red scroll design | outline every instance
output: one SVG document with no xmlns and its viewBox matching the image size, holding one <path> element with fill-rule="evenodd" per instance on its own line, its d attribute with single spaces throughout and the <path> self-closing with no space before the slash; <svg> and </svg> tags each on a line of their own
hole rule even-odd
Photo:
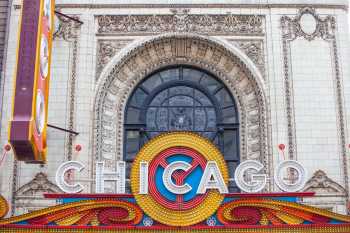
<svg viewBox="0 0 350 233">
<path fill-rule="evenodd" d="M 320 224 L 331 223 L 332 221 L 336 221 L 346 223 L 350 223 L 350 216 L 341 215 L 326 210 L 291 202 L 276 200 L 251 198 L 247 199 L 240 199 L 225 203 L 217 210 L 217 216 L 220 222 L 225 225 L 280 225 L 287 224 L 291 225 L 306 224 Z"/>
<path fill-rule="evenodd" d="M 56 206 L 32 212 L 31 213 L 6 219 L 0 220 L 0 226 L 10 224 L 17 224 L 20 222 L 26 222 L 30 225 L 45 225 L 68 226 L 87 226 L 122 225 L 127 226 L 136 225 L 143 219 L 143 211 L 137 206 L 130 202 L 119 200 L 85 200 L 83 201 L 75 202 Z"/>
</svg>

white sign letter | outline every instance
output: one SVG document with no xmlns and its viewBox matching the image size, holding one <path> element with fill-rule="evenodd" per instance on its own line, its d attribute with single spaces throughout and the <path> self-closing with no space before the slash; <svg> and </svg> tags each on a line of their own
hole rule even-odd
<svg viewBox="0 0 350 233">
<path fill-rule="evenodd" d="M 186 172 L 187 171 L 192 167 L 189 163 L 182 161 L 177 161 L 169 164 L 165 169 L 163 175 L 163 182 L 166 188 L 171 192 L 175 194 L 186 194 L 193 188 L 186 183 L 180 186 L 173 183 L 172 178 L 172 174 L 177 170 L 182 170 Z"/>
<path fill-rule="evenodd" d="M 80 183 L 72 184 L 68 184 L 65 179 L 65 177 L 66 173 L 70 170 L 75 170 L 79 172 L 84 169 L 85 166 L 81 163 L 77 161 L 69 161 L 60 165 L 57 171 L 56 170 L 56 175 L 55 180 L 56 178 L 56 183 L 61 190 L 67 193 L 77 193 L 81 192 L 84 188 Z"/>
<path fill-rule="evenodd" d="M 238 187 L 242 190 L 246 192 L 259 192 L 265 187 L 267 180 L 266 174 L 257 174 L 264 169 L 264 167 L 260 162 L 252 160 L 248 160 L 239 164 L 235 171 L 235 181 Z"/>
<path fill-rule="evenodd" d="M 277 186 L 282 190 L 288 192 L 295 192 L 301 190 L 305 185 L 307 181 L 306 179 L 307 177 L 307 172 L 306 170 L 301 164 L 294 160 L 287 160 L 282 162 L 281 162 L 276 168 L 274 176 Z M 286 175 L 287 173 L 287 178 L 283 178 L 285 177 L 283 173 L 284 171 Z M 287 179 L 290 182 L 286 182 Z M 294 170 L 289 170 L 291 168 Z"/>
<path fill-rule="evenodd" d="M 104 162 L 97 162 L 96 165 L 96 188 L 95 192 L 98 193 L 104 193 L 104 189 L 105 185 L 104 186 L 105 181 L 114 181 L 116 184 L 116 189 L 117 187 L 116 193 L 119 194 L 124 194 L 125 192 L 125 162 L 123 161 L 118 161 L 116 165 L 116 172 L 105 172 L 104 169 Z"/>
<path fill-rule="evenodd" d="M 215 161 L 208 161 L 199 185 L 198 187 L 197 194 L 204 194 L 207 190 L 208 189 L 218 189 L 219 192 L 223 194 L 224 193 L 228 193 L 228 190 L 221 173 Z"/>
</svg>

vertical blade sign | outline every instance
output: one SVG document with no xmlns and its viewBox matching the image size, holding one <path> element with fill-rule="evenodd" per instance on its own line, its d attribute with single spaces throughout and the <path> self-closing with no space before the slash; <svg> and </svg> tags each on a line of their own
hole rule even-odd
<svg viewBox="0 0 350 233">
<path fill-rule="evenodd" d="M 9 126 L 9 140 L 12 145 L 15 155 L 18 160 L 30 163 L 45 163 L 47 150 L 46 137 L 49 86 L 52 42 L 53 32 L 54 0 L 23 0 L 18 42 L 17 55 L 17 65 L 15 73 L 15 84 L 14 88 L 12 116 Z"/>
</svg>

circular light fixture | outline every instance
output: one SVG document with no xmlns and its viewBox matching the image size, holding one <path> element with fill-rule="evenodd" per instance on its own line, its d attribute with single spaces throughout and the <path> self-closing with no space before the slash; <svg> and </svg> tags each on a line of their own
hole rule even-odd
<svg viewBox="0 0 350 233">
<path fill-rule="evenodd" d="M 40 56 L 40 70 L 42 78 L 44 79 L 47 77 L 48 73 L 49 54 L 48 40 L 44 34 L 43 33 L 41 39 Z"/>
<path fill-rule="evenodd" d="M 36 128 L 39 135 L 42 133 L 45 125 L 45 116 L 46 118 L 45 109 L 45 100 L 41 90 L 38 90 L 38 92 L 36 98 L 36 117 L 35 115 Z"/>
<path fill-rule="evenodd" d="M 48 27 L 50 31 L 51 28 L 52 17 L 51 12 L 51 0 L 45 0 L 44 3 L 44 16 L 48 18 Z"/>
</svg>

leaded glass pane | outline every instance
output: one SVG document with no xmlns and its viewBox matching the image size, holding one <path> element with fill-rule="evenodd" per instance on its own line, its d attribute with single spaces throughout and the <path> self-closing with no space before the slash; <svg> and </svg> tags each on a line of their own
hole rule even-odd
<svg viewBox="0 0 350 233">
<path fill-rule="evenodd" d="M 132 98 L 130 103 L 131 105 L 139 107 L 143 105 L 143 103 L 145 100 L 147 96 L 147 95 L 143 90 L 139 88 L 140 89 L 137 89 Z"/>
<path fill-rule="evenodd" d="M 218 81 L 211 77 L 207 75 L 205 75 L 202 79 L 200 84 L 208 88 L 208 90 L 212 93 L 217 89 L 222 86 Z"/>
<path fill-rule="evenodd" d="M 192 97 L 181 95 L 177 95 L 179 96 L 174 96 L 170 98 L 169 99 L 169 106 L 192 106 L 194 105 L 194 101 Z"/>
<path fill-rule="evenodd" d="M 135 108 L 130 106 L 128 109 L 126 120 L 127 123 L 130 124 L 138 124 L 140 119 L 139 120 L 140 114 L 140 109 Z"/>
<path fill-rule="evenodd" d="M 157 108 L 155 123 L 159 131 L 165 131 L 169 130 L 168 123 L 168 108 L 163 108 L 163 107 L 161 108 Z"/>
<path fill-rule="evenodd" d="M 182 130 L 187 131 L 192 131 L 193 129 L 193 122 L 194 124 L 193 115 L 193 109 L 191 108 L 177 107 L 172 107 L 170 108 L 169 109 L 169 121 L 170 127 L 169 125 L 169 130 L 174 131 Z"/>
<path fill-rule="evenodd" d="M 162 82 L 168 82 L 176 80 L 179 80 L 179 69 L 175 68 L 177 69 L 172 69 L 163 71 L 158 74 L 160 75 L 162 80 L 164 81 Z"/>
<path fill-rule="evenodd" d="M 199 102 L 200 102 L 200 106 L 212 106 L 213 104 L 205 94 L 197 90 L 194 91 L 195 95 L 195 99 Z"/>
<path fill-rule="evenodd" d="M 223 134 L 223 151 L 225 159 L 230 161 L 234 161 L 239 159 L 238 156 L 238 150 L 237 145 L 238 139 L 238 135 L 236 130 L 225 130 Z"/>
<path fill-rule="evenodd" d="M 127 131 L 126 132 L 126 137 L 127 141 L 126 146 L 126 161 L 132 161 L 135 156 L 139 150 L 139 142 L 140 144 L 139 131 L 137 130 L 129 130 Z"/>
<path fill-rule="evenodd" d="M 222 107 L 227 107 L 225 106 L 233 105 L 233 101 L 231 96 L 229 94 L 227 90 L 223 88 L 219 92 L 215 94 L 215 96 L 220 104 L 221 104 Z"/>
<path fill-rule="evenodd" d="M 194 117 L 195 121 L 194 122 L 194 131 L 205 131 L 207 128 L 207 118 L 206 109 L 204 108 L 195 108 L 195 112 Z"/>
<path fill-rule="evenodd" d="M 236 115 L 236 111 L 234 106 L 228 108 L 226 108 L 222 110 L 222 114 L 223 120 L 222 118 L 223 123 L 229 124 L 231 123 L 235 123 L 237 122 Z"/>
<path fill-rule="evenodd" d="M 206 74 L 197 70 L 188 68 L 184 68 L 183 71 L 183 80 L 185 80 L 198 83 L 200 80 L 200 79 Z"/>
<path fill-rule="evenodd" d="M 160 106 L 167 100 L 168 96 L 168 90 L 164 90 L 154 97 L 150 105 L 153 106 Z"/>
<path fill-rule="evenodd" d="M 142 86 L 146 88 L 148 91 L 149 92 L 150 92 L 160 85 L 161 85 L 162 81 L 160 78 L 159 74 L 158 73 L 145 80 L 142 84 Z"/>
</svg>

